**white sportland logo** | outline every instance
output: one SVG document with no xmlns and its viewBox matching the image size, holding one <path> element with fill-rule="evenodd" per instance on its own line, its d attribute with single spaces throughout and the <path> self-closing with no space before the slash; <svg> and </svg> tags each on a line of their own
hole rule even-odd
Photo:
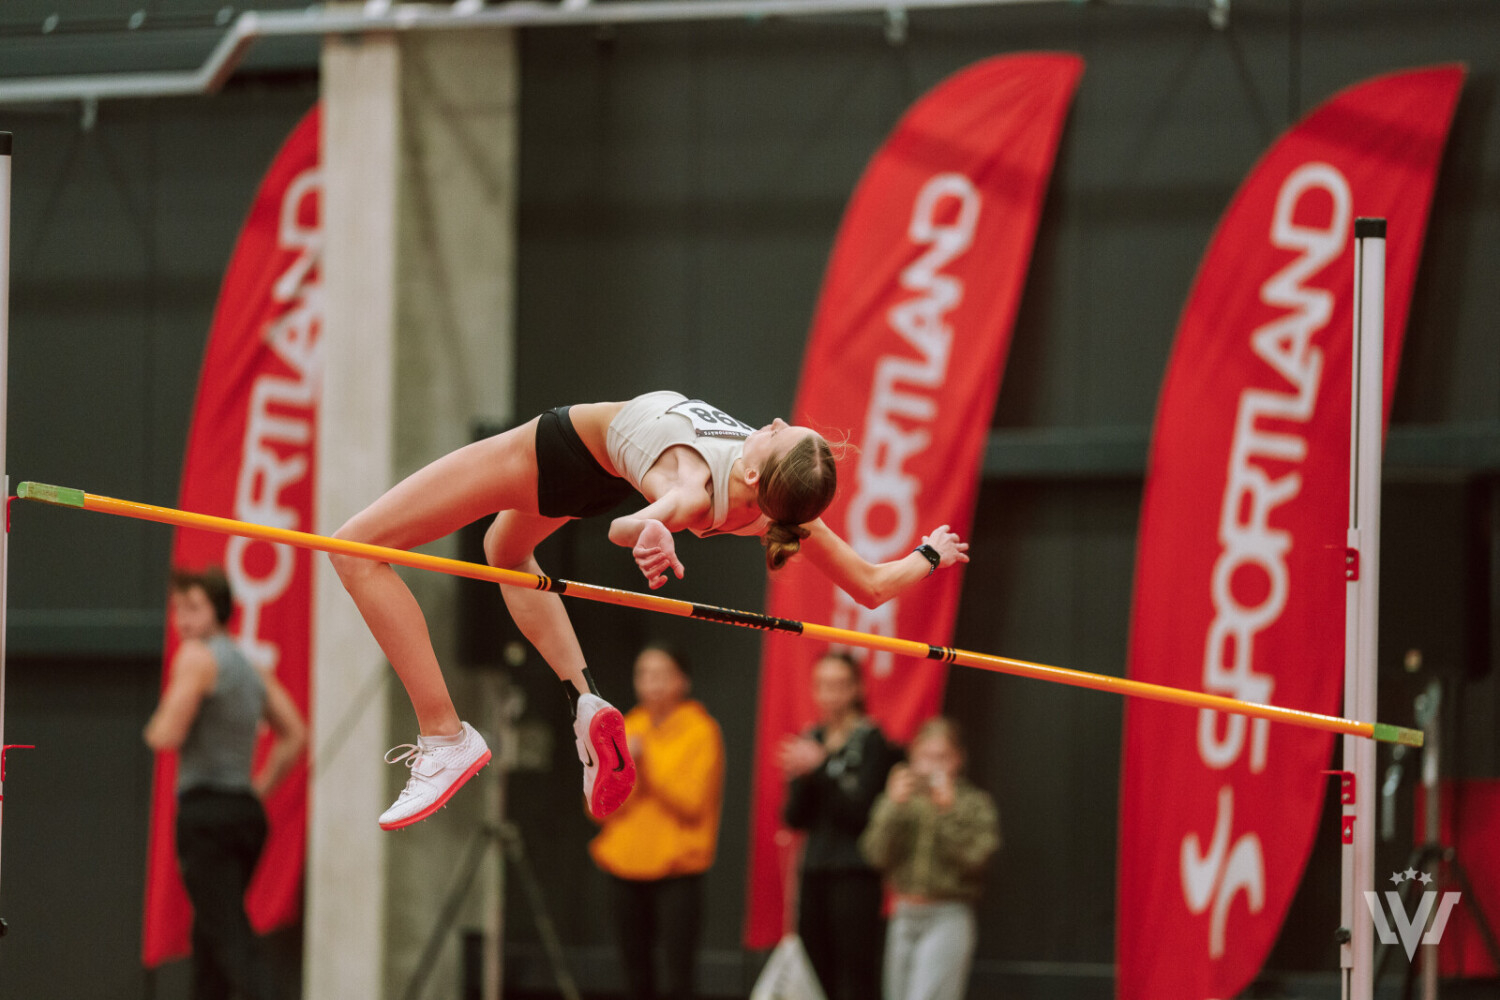
<svg viewBox="0 0 1500 1000">
<path fill-rule="evenodd" d="M 1365 891 L 1364 897 L 1372 918 L 1378 938 L 1382 944 L 1391 945 L 1397 943 L 1397 935 L 1410 961 L 1419 943 L 1434 945 L 1439 944 L 1452 909 L 1460 900 L 1461 892 L 1443 892 L 1438 903 L 1439 894 L 1434 891 L 1424 891 L 1414 915 L 1409 918 L 1398 891 L 1387 891 L 1385 895 L 1395 927 L 1386 918 L 1385 909 L 1375 891 Z M 1425 886 L 1432 882 L 1432 876 L 1409 868 L 1404 872 L 1393 873 L 1390 880 L 1397 885 L 1406 880 L 1418 880 Z M 1437 904 L 1437 912 L 1424 936 L 1423 932 Z"/>
<path fill-rule="evenodd" d="M 922 481 L 904 467 L 908 459 L 925 451 L 933 439 L 929 427 L 935 421 L 950 362 L 955 331 L 947 317 L 963 302 L 965 282 L 942 269 L 964 255 L 973 244 L 983 200 L 973 182 L 962 174 L 951 172 L 931 176 L 918 193 L 907 230 L 911 242 L 926 249 L 900 273 L 901 287 L 917 294 L 887 310 L 888 326 L 919 356 L 914 358 L 904 349 L 881 356 L 875 368 L 859 460 L 858 486 L 846 513 L 846 529 L 851 546 L 866 560 L 879 563 L 908 553 L 920 532 L 918 502 Z M 838 627 L 888 636 L 895 635 L 899 599 L 893 598 L 875 608 L 864 608 L 840 588 L 834 588 L 833 623 Z M 891 675 L 894 654 L 878 650 L 870 659 L 870 671 L 879 678 Z M 888 512 L 881 518 L 871 516 L 876 509 Z"/>
<path fill-rule="evenodd" d="M 1345 176 L 1325 162 L 1304 163 L 1290 173 L 1279 189 L 1269 235 L 1273 247 L 1297 254 L 1260 286 L 1260 301 L 1277 313 L 1249 335 L 1249 347 L 1274 375 L 1274 387 L 1257 382 L 1244 388 L 1238 400 L 1217 538 L 1220 548 L 1208 586 L 1214 614 L 1204 645 L 1202 690 L 1262 704 L 1270 704 L 1276 679 L 1256 657 L 1256 637 L 1279 622 L 1293 588 L 1287 558 L 1297 539 L 1272 516 L 1301 493 L 1301 467 L 1309 452 L 1306 428 L 1315 415 L 1325 356 L 1316 341 L 1334 315 L 1335 296 L 1313 282 L 1344 253 L 1353 197 Z M 1266 899 L 1266 871 L 1262 842 L 1253 828 L 1235 834 L 1235 785 L 1226 781 L 1218 791 L 1213 831 L 1206 850 L 1199 832 L 1187 831 L 1180 843 L 1180 876 L 1184 902 L 1192 915 L 1209 912 L 1208 957 L 1216 961 L 1226 956 L 1231 902 L 1242 894 L 1250 915 L 1260 914 Z M 1246 760 L 1250 775 L 1262 774 L 1268 759 L 1269 721 L 1204 709 L 1199 714 L 1197 749 L 1204 766 L 1221 772 Z M 1242 575 L 1264 581 L 1257 598 L 1247 602 L 1235 589 L 1234 581 Z M 1303 201 L 1328 204 L 1317 222 Z M 1241 826 L 1255 824 L 1255 810 L 1241 810 Z"/>
<path fill-rule="evenodd" d="M 262 329 L 261 338 L 294 373 L 294 377 L 267 371 L 258 374 L 252 386 L 233 514 L 240 519 L 281 528 L 306 530 L 301 511 L 282 502 L 282 493 L 310 473 L 313 454 L 315 409 L 321 384 L 321 325 L 323 313 L 321 270 L 323 235 L 320 224 L 305 225 L 302 212 L 304 199 L 321 199 L 321 171 L 315 168 L 303 171 L 290 183 L 281 203 L 277 250 L 296 254 L 270 289 L 274 302 L 288 307 Z M 262 612 L 285 594 L 293 579 L 297 556 L 289 545 L 270 545 L 274 560 L 268 571 L 257 574 L 246 554 L 255 542 L 243 536 L 232 536 L 225 553 L 226 571 L 241 611 L 239 640 L 254 665 L 273 672 L 279 663 L 282 648 L 271 638 L 261 635 Z"/>
</svg>

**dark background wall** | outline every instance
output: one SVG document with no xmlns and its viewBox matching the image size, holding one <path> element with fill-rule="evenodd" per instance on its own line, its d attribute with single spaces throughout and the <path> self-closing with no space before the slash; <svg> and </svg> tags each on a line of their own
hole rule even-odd
<svg viewBox="0 0 1500 1000">
<path fill-rule="evenodd" d="M 1462 60 L 1470 71 L 1437 190 L 1393 413 L 1384 522 L 1381 720 L 1405 723 L 1424 675 L 1405 675 L 1402 655 L 1419 647 L 1432 673 L 1463 681 L 1456 771 L 1470 777 L 1500 776 L 1494 636 L 1500 500 L 1500 288 L 1491 276 L 1500 252 L 1500 9 L 1487 2 L 1236 2 L 1225 30 L 1212 28 L 1203 7 L 1055 4 L 912 14 L 903 43 L 890 43 L 877 16 L 802 21 L 523 31 L 517 411 L 677 386 L 754 423 L 788 411 L 818 286 L 846 198 L 868 159 L 905 107 L 951 72 L 998 52 L 1048 49 L 1080 52 L 1087 66 L 1063 140 L 998 406 L 955 643 L 1102 673 L 1123 673 L 1141 470 L 1157 392 L 1181 306 L 1217 219 L 1256 158 L 1298 116 L 1345 85 L 1398 68 Z M 0 127 L 16 133 L 11 336 L 10 475 L 172 504 L 196 373 L 219 279 L 253 189 L 276 147 L 317 93 L 306 54 L 244 72 L 217 97 L 106 104 L 86 131 L 75 108 L 0 112 Z M 146 995 L 137 960 L 149 759 L 137 735 L 156 693 L 167 537 L 163 528 L 25 507 L 12 536 L 11 657 L 6 738 L 42 746 L 10 761 L 0 910 L 14 930 L 0 946 L 0 997 Z M 973 995 L 1109 995 L 1121 706 L 1114 697 L 958 669 L 947 704 L 971 729 L 973 777 L 997 795 L 1008 840 L 988 883 Z M 572 612 L 605 691 L 627 703 L 629 658 L 649 637 L 675 637 L 697 656 L 697 693 L 723 723 L 730 760 L 720 859 L 708 880 L 704 982 L 715 994 L 745 993 L 758 961 L 739 950 L 759 637 L 755 633 L 583 604 Z M 535 719 L 554 734 L 550 769 L 514 774 L 512 804 L 575 968 L 585 985 L 605 992 L 615 983 L 599 877 L 584 852 L 593 828 L 576 807 L 576 768 L 555 681 L 534 659 L 517 673 Z M 1329 811 L 1303 887 L 1265 976 L 1286 983 L 1336 968 L 1337 820 Z M 760 608 L 765 580 L 753 541 L 685 539 L 682 596 L 731 607 Z M 539 554 L 551 574 L 635 588 L 634 567 L 588 522 L 562 531 Z M 528 909 L 513 895 L 508 919 L 512 981 L 540 988 L 548 981 Z M 496 662 L 507 625 L 496 595 L 480 588 L 471 595 L 472 670 Z M 0 74 L 36 72 L 35 38 L 0 33 Z M 72 70 L 115 68 L 123 46 L 68 44 Z M 206 47 L 191 33 L 166 46 L 186 66 Z M 1379 864 L 1404 861 L 1410 838 L 1382 846 Z M 180 996 L 180 970 L 164 971 L 156 995 Z"/>
</svg>

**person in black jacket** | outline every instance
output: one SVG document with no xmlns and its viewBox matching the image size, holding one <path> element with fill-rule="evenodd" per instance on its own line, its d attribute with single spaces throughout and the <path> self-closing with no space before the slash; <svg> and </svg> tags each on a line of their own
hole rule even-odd
<svg viewBox="0 0 1500 1000">
<path fill-rule="evenodd" d="M 799 933 L 828 1000 L 871 1000 L 879 995 L 884 936 L 881 877 L 861 855 L 857 845 L 874 803 L 899 755 L 865 710 L 862 676 L 858 662 L 846 653 L 827 653 L 813 667 L 814 698 L 821 721 L 805 735 L 787 738 L 780 747 L 780 764 L 790 781 L 784 819 L 790 828 L 808 831 L 801 876 Z"/>
</svg>

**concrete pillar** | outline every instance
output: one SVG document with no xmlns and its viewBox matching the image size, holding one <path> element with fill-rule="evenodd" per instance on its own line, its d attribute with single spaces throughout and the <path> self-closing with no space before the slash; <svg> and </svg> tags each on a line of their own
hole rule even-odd
<svg viewBox="0 0 1500 1000">
<path fill-rule="evenodd" d="M 471 439 L 474 425 L 512 420 L 517 67 L 513 32 L 491 29 L 327 39 L 323 59 L 327 325 L 324 332 L 325 388 L 320 414 L 319 523 L 331 531 L 400 478 Z M 314 792 L 304 983 L 307 1000 L 350 996 L 395 998 L 403 995 L 476 829 L 486 818 L 488 771 L 437 815 L 399 836 L 380 832 L 374 819 L 397 795 L 407 773 L 380 760 L 386 747 L 415 740 L 416 722 L 404 693 L 326 562 L 319 573 L 315 692 L 319 732 L 337 723 L 376 669 L 388 677 L 387 698 L 375 698 Z M 417 571 L 401 571 L 423 608 L 459 714 L 482 729 L 489 714 L 479 685 L 456 659 L 456 588 L 480 584 Z M 424 996 L 458 995 L 458 936 L 448 938 Z M 482 926 L 486 892 L 471 890 L 458 927 Z M 452 536 L 424 549 L 437 554 L 458 555 Z M 494 886 L 493 854 L 478 882 Z"/>
<path fill-rule="evenodd" d="M 323 51 L 323 122 L 325 326 L 322 335 L 324 383 L 320 402 L 316 507 L 319 533 L 330 533 L 391 484 L 394 403 L 396 231 L 399 70 L 398 47 L 391 36 L 329 38 Z M 326 559 L 316 562 L 312 745 L 316 754 L 310 804 L 304 961 L 304 998 L 384 997 L 385 863 L 389 836 L 375 822 L 388 803 L 382 753 L 387 745 L 387 700 L 368 696 L 372 676 L 390 669 Z"/>
<path fill-rule="evenodd" d="M 401 38 L 402 109 L 397 302 L 395 462 L 401 476 L 471 441 L 476 421 L 509 422 L 513 417 L 513 347 L 517 65 L 512 31 L 415 32 Z M 498 778 L 493 766 L 412 835 L 395 838 L 390 849 L 387 965 L 389 983 L 407 983 L 449 891 L 468 891 L 458 926 L 478 928 L 485 923 L 484 900 L 494 892 L 495 850 L 474 882 L 456 879 L 476 829 L 488 820 L 486 793 Z M 498 751 L 483 690 L 457 660 L 457 589 L 485 585 L 444 575 L 405 573 L 427 616 L 435 647 L 460 715 L 482 731 Z M 433 971 L 428 997 L 459 997 L 459 936 L 452 934 Z M 416 732 L 409 704 L 396 684 L 392 743 L 411 741 Z M 437 555 L 459 556 L 452 536 L 425 549 Z"/>
</svg>

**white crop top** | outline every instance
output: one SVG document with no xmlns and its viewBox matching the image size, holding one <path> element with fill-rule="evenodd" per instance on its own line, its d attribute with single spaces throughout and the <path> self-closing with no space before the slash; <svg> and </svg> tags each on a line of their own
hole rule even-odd
<svg viewBox="0 0 1500 1000">
<path fill-rule="evenodd" d="M 755 428 L 700 400 L 690 399 L 677 392 L 659 391 L 638 396 L 626 403 L 610 423 L 606 432 L 606 450 L 612 464 L 638 491 L 647 472 L 667 448 L 678 444 L 693 448 L 709 466 L 712 491 L 712 528 L 694 533 L 702 537 L 726 532 L 721 528 L 729 513 L 728 493 L 733 462 L 742 455 L 745 439 Z M 763 514 L 754 521 L 729 533 L 740 535 L 760 535 L 769 523 Z"/>
</svg>

